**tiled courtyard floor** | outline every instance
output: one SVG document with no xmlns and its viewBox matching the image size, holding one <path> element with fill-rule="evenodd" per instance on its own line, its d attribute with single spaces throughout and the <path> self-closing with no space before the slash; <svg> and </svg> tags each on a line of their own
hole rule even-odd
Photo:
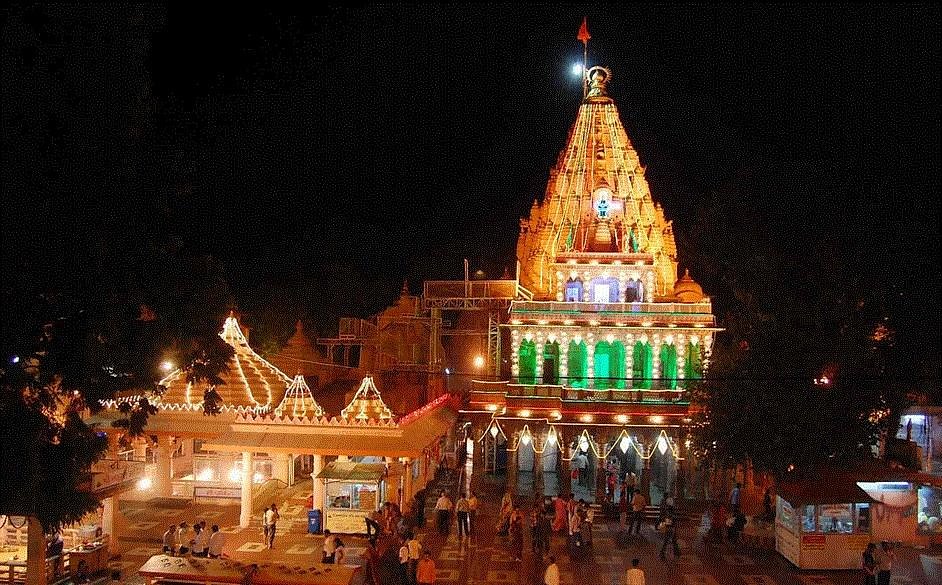
<svg viewBox="0 0 942 585">
<path fill-rule="evenodd" d="M 563 537 L 554 535 L 551 554 L 555 555 L 561 570 L 561 583 L 568 585 L 623 585 L 625 572 L 633 557 L 639 558 L 650 585 L 857 585 L 863 581 L 858 571 L 799 572 L 774 551 L 746 548 L 737 548 L 704 542 L 698 526 L 688 525 L 680 528 L 681 556 L 661 561 L 657 556 L 660 546 L 659 535 L 649 526 L 623 550 L 614 546 L 618 523 L 597 519 L 594 532 L 594 548 L 584 559 L 570 559 Z M 311 567 L 319 561 L 322 537 L 306 534 L 306 491 L 301 486 L 280 503 L 281 519 L 274 551 L 263 548 L 259 516 L 250 528 L 238 528 L 238 506 L 216 506 L 162 507 L 147 502 L 121 501 L 121 509 L 127 518 L 126 534 L 118 540 L 122 555 L 111 564 L 122 571 L 122 582 L 131 584 L 144 583 L 134 572 L 152 555 L 159 552 L 161 534 L 169 524 L 204 519 L 210 524 L 216 523 L 229 535 L 225 553 L 244 561 Z M 425 546 L 434 552 L 440 584 L 497 584 L 506 583 L 542 585 L 544 560 L 529 551 L 529 534 L 524 538 L 524 559 L 516 563 L 507 552 L 506 538 L 495 537 L 493 528 L 500 492 L 496 485 L 489 492 L 484 488 L 483 509 L 473 536 L 459 541 L 453 528 L 447 539 L 437 535 L 430 520 L 419 536 Z M 935 585 L 942 582 L 942 553 L 902 549 L 893 578 L 893 585 Z M 350 564 L 357 564 L 365 543 L 363 538 L 345 537 Z"/>
</svg>

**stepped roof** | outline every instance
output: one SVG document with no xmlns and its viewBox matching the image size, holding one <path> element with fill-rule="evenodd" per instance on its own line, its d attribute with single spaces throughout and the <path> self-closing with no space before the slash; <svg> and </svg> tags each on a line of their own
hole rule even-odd
<svg viewBox="0 0 942 585">
<path fill-rule="evenodd" d="M 214 388 L 222 400 L 222 409 L 267 409 L 281 403 L 292 380 L 279 369 L 254 352 L 242 332 L 236 317 L 229 315 L 219 336 L 233 348 L 234 352 L 228 363 L 228 370 L 220 374 L 222 382 Z M 207 381 L 188 382 L 184 371 L 178 368 L 159 382 L 167 389 L 158 401 L 165 405 L 174 404 L 199 405 L 203 400 L 204 391 L 212 386 Z"/>
<path fill-rule="evenodd" d="M 393 415 L 384 402 L 371 376 L 367 375 L 363 379 L 351 401 L 341 412 L 341 417 L 346 420 L 368 421 L 387 420 L 392 419 Z"/>
<path fill-rule="evenodd" d="M 286 416 L 294 418 L 304 418 L 313 419 L 322 416 L 324 413 L 323 409 L 315 400 L 312 393 L 305 380 L 303 375 L 298 374 L 287 389 L 283 398 L 279 405 L 274 409 L 277 416 Z"/>
</svg>

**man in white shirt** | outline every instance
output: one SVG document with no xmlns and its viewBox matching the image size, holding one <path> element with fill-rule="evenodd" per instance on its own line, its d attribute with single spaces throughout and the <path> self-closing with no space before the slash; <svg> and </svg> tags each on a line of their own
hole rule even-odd
<svg viewBox="0 0 942 585">
<path fill-rule="evenodd" d="M 559 569 L 554 556 L 550 556 L 549 561 L 549 565 L 544 574 L 544 585 L 560 585 L 560 576 Z"/>
<path fill-rule="evenodd" d="M 276 531 L 277 522 L 280 517 L 276 505 L 272 504 L 270 508 L 265 511 L 265 519 L 267 542 L 267 547 L 272 550 Z"/>
<path fill-rule="evenodd" d="M 220 532 L 218 525 L 212 525 L 208 546 L 208 556 L 211 558 L 218 558 L 221 556 L 223 548 L 225 544 L 226 535 Z"/>
<path fill-rule="evenodd" d="M 443 489 L 438 500 L 435 507 L 437 515 L 439 533 L 444 536 L 448 534 L 450 522 L 450 512 L 453 506 L 451 500 L 447 497 L 446 493 Z"/>
<path fill-rule="evenodd" d="M 200 529 L 195 538 L 192 553 L 193 556 L 203 557 L 207 556 L 207 550 L 209 542 L 209 531 L 204 527 L 205 521 L 204 521 L 199 524 Z"/>
<path fill-rule="evenodd" d="M 639 559 L 635 557 L 632 561 L 632 567 L 627 571 L 626 578 L 626 585 L 645 585 L 645 574 L 639 567 Z"/>
</svg>

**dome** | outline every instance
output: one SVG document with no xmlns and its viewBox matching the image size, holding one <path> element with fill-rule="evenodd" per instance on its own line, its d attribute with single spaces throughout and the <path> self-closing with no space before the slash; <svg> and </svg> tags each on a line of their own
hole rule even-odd
<svg viewBox="0 0 942 585">
<path fill-rule="evenodd" d="M 674 291 L 674 295 L 677 301 L 683 303 L 695 303 L 700 301 L 704 298 L 704 294 L 700 285 L 689 276 L 689 269 L 686 269 L 683 277 L 675 283 Z"/>
</svg>

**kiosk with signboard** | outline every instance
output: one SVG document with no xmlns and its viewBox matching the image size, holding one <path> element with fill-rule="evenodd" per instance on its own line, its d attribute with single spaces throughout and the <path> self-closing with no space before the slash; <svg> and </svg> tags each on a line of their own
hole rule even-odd
<svg viewBox="0 0 942 585">
<path fill-rule="evenodd" d="M 376 463 L 360 463 L 352 461 L 335 461 L 326 465 L 317 478 L 325 483 L 324 490 L 325 498 L 323 503 L 324 527 L 334 533 L 349 534 L 357 534 L 366 532 L 365 518 L 380 507 L 385 500 L 385 487 L 386 465 Z"/>
</svg>

